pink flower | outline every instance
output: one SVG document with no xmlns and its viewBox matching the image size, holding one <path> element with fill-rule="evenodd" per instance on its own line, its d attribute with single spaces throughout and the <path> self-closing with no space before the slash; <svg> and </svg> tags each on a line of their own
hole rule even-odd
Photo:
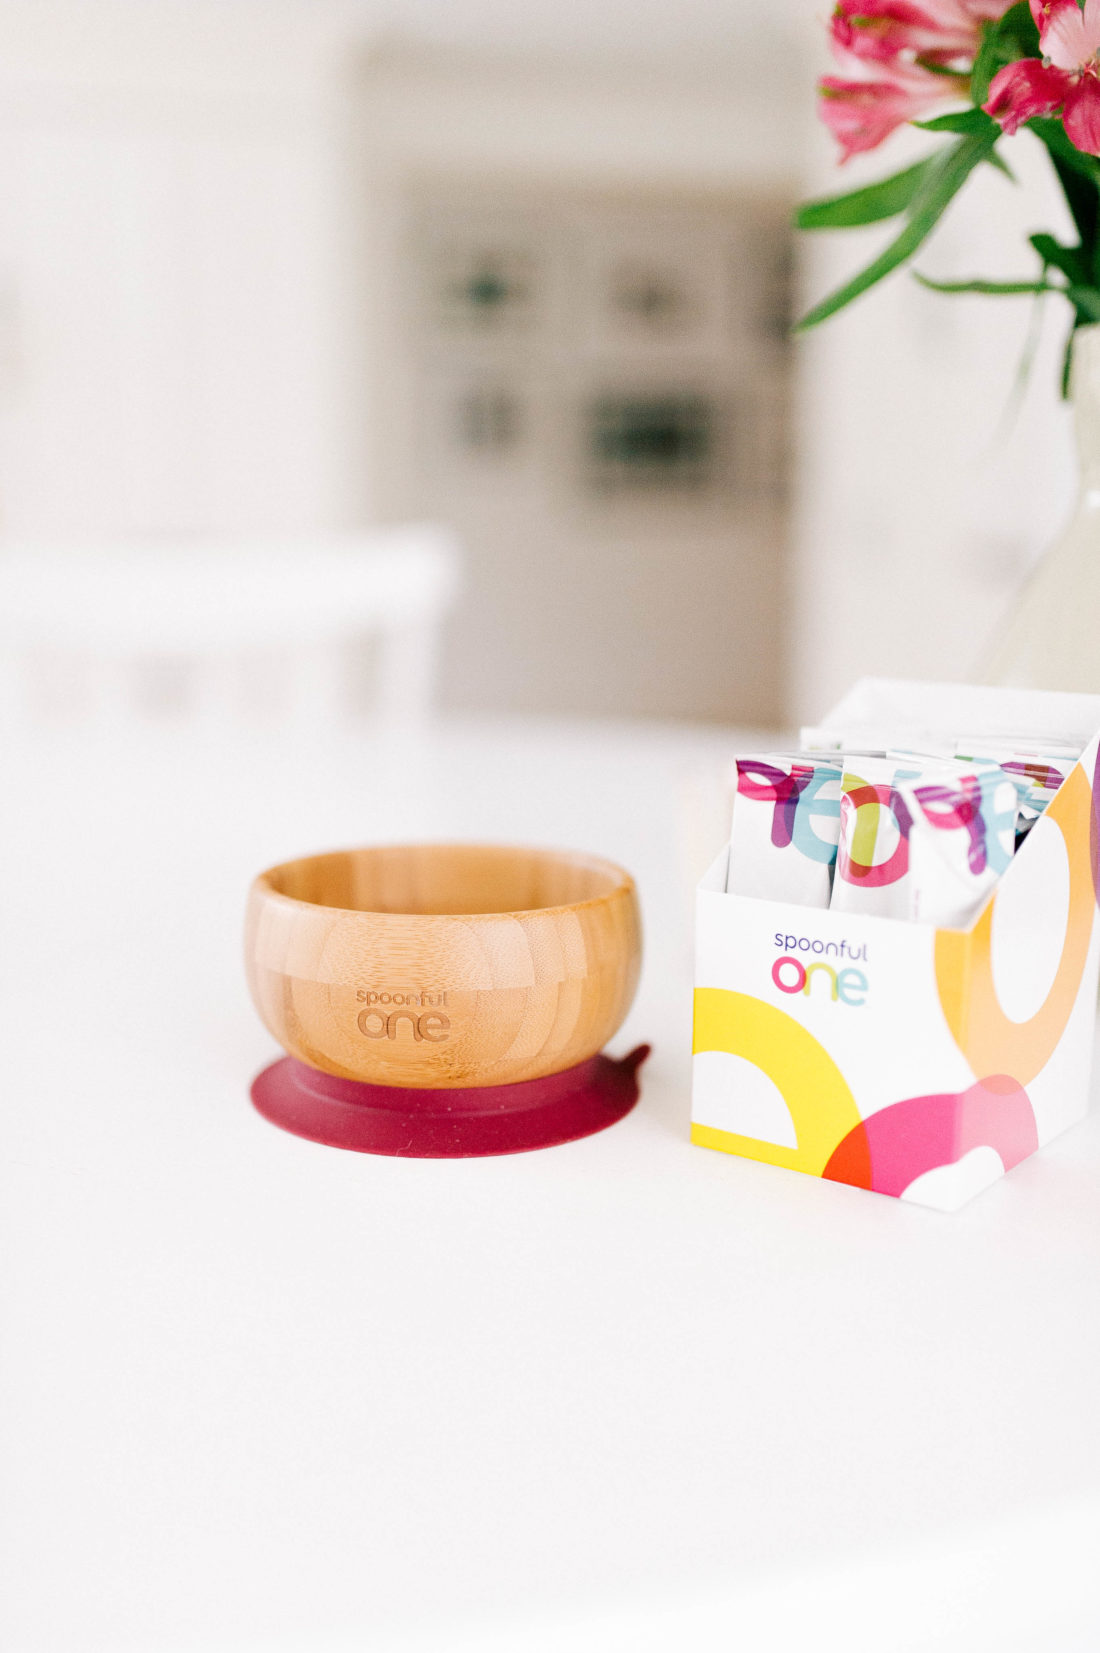
<svg viewBox="0 0 1100 1653">
<path fill-rule="evenodd" d="M 1041 35 L 1046 26 L 1046 22 L 1053 5 L 1059 4 L 1059 0 L 1029 0 L 1029 6 L 1035 24 Z"/>
<path fill-rule="evenodd" d="M 1063 122 L 1067 135 L 1076 147 L 1085 153 L 1100 156 L 1100 90 L 1095 73 L 1083 77 L 1067 94 L 1063 115 Z"/>
<path fill-rule="evenodd" d="M 890 75 L 874 79 L 846 79 L 834 76 L 823 77 L 819 85 L 819 114 L 842 148 L 844 161 L 854 154 L 875 148 L 900 125 L 923 115 L 938 101 L 954 93 L 949 81 L 945 86 L 944 77 L 920 69 L 892 65 Z"/>
<path fill-rule="evenodd" d="M 1071 72 L 1083 72 L 1089 68 L 1095 70 L 1095 58 L 1100 46 L 1100 0 L 1087 0 L 1083 12 L 1074 0 L 1050 0 L 1039 6 L 1032 0 L 1033 12 L 1039 9 L 1040 44 L 1043 56 L 1058 68 Z"/>
<path fill-rule="evenodd" d="M 1064 128 L 1073 145 L 1084 152 L 1100 156 L 1100 0 L 1086 0 L 1083 11 L 1074 0 L 1030 0 L 1031 11 L 1039 28 L 1042 59 L 1025 59 L 1009 64 L 994 77 L 984 109 L 1011 134 L 1032 117 L 1062 112 Z"/>
<path fill-rule="evenodd" d="M 837 0 L 830 24 L 831 49 L 846 72 L 843 76 L 827 76 L 820 82 L 820 116 L 839 141 L 844 157 L 876 147 L 898 126 L 925 114 L 943 99 L 958 99 L 962 78 L 979 47 L 983 20 L 1002 16 L 1011 0 Z"/>
<path fill-rule="evenodd" d="M 930 8 L 906 0 L 838 0 L 830 24 L 833 48 L 856 57 L 879 62 L 888 62 L 905 52 L 912 55 L 935 54 L 937 60 L 956 56 L 975 49 L 978 31 L 974 24 L 958 15 L 949 19 L 937 16 L 935 0 Z"/>
<path fill-rule="evenodd" d="M 988 100 L 983 106 L 984 111 L 998 121 L 1009 135 L 1014 134 L 1020 125 L 1035 116 L 1052 114 L 1060 109 L 1066 96 L 1066 77 L 1062 72 L 1047 65 L 1038 59 L 1024 59 L 1008 65 L 995 76 L 990 86 Z"/>
<path fill-rule="evenodd" d="M 911 63 L 918 58 L 938 66 L 973 58 L 980 44 L 982 21 L 1001 17 L 1012 0 L 838 0 L 829 25 L 834 51 L 882 63 L 902 56 Z"/>
</svg>

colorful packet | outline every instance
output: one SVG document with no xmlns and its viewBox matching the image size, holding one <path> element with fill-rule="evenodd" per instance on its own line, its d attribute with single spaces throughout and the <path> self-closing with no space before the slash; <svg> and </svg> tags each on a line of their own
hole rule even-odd
<svg viewBox="0 0 1100 1653">
<path fill-rule="evenodd" d="M 996 764 L 974 766 L 917 783 L 902 783 L 902 791 L 914 804 L 914 825 L 910 837 L 910 917 L 942 927 L 962 927 L 970 922 L 1015 853 L 1019 803 L 1015 780 Z"/>
<path fill-rule="evenodd" d="M 838 852 L 830 905 L 837 910 L 909 918 L 908 864 L 912 815 L 895 782 L 900 765 L 890 758 L 858 758 L 858 769 L 846 765 L 841 784 Z"/>
<path fill-rule="evenodd" d="M 828 907 L 839 832 L 842 765 L 803 754 L 755 754 L 736 759 L 737 786 L 732 815 L 727 892 L 818 907 Z"/>
<path fill-rule="evenodd" d="M 958 756 L 968 761 L 996 763 L 1016 780 L 1020 796 L 1021 809 L 1033 816 L 1040 814 L 1060 788 L 1076 763 L 1079 754 L 1068 748 L 1041 749 L 1021 743 L 1004 744 L 997 742 L 970 739 L 965 742 L 967 751 L 959 751 Z"/>
<path fill-rule="evenodd" d="M 841 793 L 841 826 L 832 907 L 957 927 L 968 922 L 1014 854 L 1018 799 L 1015 782 L 996 765 L 970 766 L 934 760 L 918 770 L 903 767 L 905 760 L 865 760 L 845 771 Z"/>
<path fill-rule="evenodd" d="M 981 737 L 961 737 L 957 744 L 959 748 L 999 763 L 1002 769 L 1013 777 L 1019 792 L 1019 811 L 1015 844 L 1018 851 L 1030 831 L 1067 778 L 1079 757 L 1079 747 L 1055 741 L 991 740 Z"/>
</svg>

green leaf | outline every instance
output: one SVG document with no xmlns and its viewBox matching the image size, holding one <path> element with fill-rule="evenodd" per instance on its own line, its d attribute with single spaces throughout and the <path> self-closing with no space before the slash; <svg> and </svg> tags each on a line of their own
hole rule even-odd
<svg viewBox="0 0 1100 1653">
<path fill-rule="evenodd" d="M 1017 57 L 1038 56 L 1040 44 L 1038 27 L 1033 16 L 1029 0 L 1017 0 L 994 25 L 996 35 L 1010 62 Z"/>
<path fill-rule="evenodd" d="M 975 58 L 971 74 L 970 94 L 974 103 L 979 106 L 987 101 L 991 82 L 1001 67 L 1019 58 L 1036 57 L 1040 55 L 1038 31 L 1026 0 L 1019 0 L 999 20 L 988 22 L 983 26 L 982 43 Z"/>
<path fill-rule="evenodd" d="M 1061 395 L 1063 400 L 1067 400 L 1069 396 L 1073 354 L 1075 335 L 1079 322 L 1076 316 L 1067 339 L 1063 358 L 1061 378 Z"/>
<path fill-rule="evenodd" d="M 847 194 L 806 203 L 796 210 L 795 223 L 798 228 L 806 230 L 848 228 L 884 220 L 905 210 L 923 181 L 936 156 L 932 156 L 886 179 Z"/>
<path fill-rule="evenodd" d="M 985 134 L 993 127 L 995 137 L 1000 135 L 1000 129 L 996 122 L 980 108 L 971 108 L 964 111 L 950 113 L 925 121 L 914 121 L 909 123 L 921 129 L 933 132 L 946 132 L 963 135 Z"/>
<path fill-rule="evenodd" d="M 980 108 L 972 108 L 967 110 L 946 114 L 927 121 L 912 121 L 910 125 L 933 132 L 948 132 L 960 135 L 978 135 L 988 133 L 993 129 L 994 142 L 1001 134 L 998 124 Z M 1000 154 L 992 149 L 987 158 L 990 164 L 1015 183 L 1015 177 L 1011 169 Z"/>
<path fill-rule="evenodd" d="M 1079 324 L 1100 322 L 1100 290 L 1094 287 L 1071 285 L 1066 291 L 1066 295 L 1074 305 L 1078 312 Z"/>
<path fill-rule="evenodd" d="M 1100 183 L 1100 159 L 1076 148 L 1069 139 L 1059 118 L 1051 117 L 1035 117 L 1025 124 L 1043 143 L 1054 158 L 1066 165 L 1069 169 L 1095 184 Z"/>
<path fill-rule="evenodd" d="M 1088 278 L 1082 248 L 1065 246 L 1046 232 L 1030 235 L 1029 240 L 1044 264 L 1059 269 L 1072 283 L 1086 283 Z"/>
<path fill-rule="evenodd" d="M 971 95 L 978 106 L 987 101 L 992 80 L 1002 65 L 1000 54 L 999 37 L 996 25 L 987 23 L 983 27 L 983 35 L 981 47 L 975 57 L 971 74 Z"/>
<path fill-rule="evenodd" d="M 988 163 L 1005 176 L 1013 183 L 1017 182 L 1016 175 L 998 151 L 994 149 L 987 157 Z"/>
<path fill-rule="evenodd" d="M 808 231 L 857 227 L 881 221 L 897 215 L 906 209 L 939 156 L 934 154 L 896 174 L 854 191 L 805 203 L 795 210 L 794 221 L 797 228 Z M 1015 183 L 1014 175 L 1001 156 L 993 149 L 986 159 Z M 982 126 L 976 130 L 986 132 L 992 124 L 982 115 Z"/>
<path fill-rule="evenodd" d="M 1094 281 L 1100 278 L 1100 160 L 1076 149 L 1067 137 L 1060 120 L 1044 117 L 1032 119 L 1027 125 L 1047 149 L 1079 235 L 1082 260 Z"/>
<path fill-rule="evenodd" d="M 957 281 L 940 281 L 925 276 L 918 272 L 913 272 L 914 278 L 921 286 L 940 293 L 965 293 L 998 296 L 1009 296 L 1064 291 L 1041 280 L 999 281 L 976 279 Z"/>
<path fill-rule="evenodd" d="M 936 155 L 909 206 L 907 223 L 901 232 L 870 265 L 814 307 L 796 324 L 795 332 L 806 331 L 832 316 L 912 257 L 934 227 L 950 202 L 975 167 L 987 157 L 1000 130 L 962 137 Z"/>
</svg>

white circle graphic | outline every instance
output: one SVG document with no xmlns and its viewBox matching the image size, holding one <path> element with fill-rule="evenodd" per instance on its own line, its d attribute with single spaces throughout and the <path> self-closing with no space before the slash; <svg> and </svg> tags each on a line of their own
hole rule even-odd
<svg viewBox="0 0 1100 1653">
<path fill-rule="evenodd" d="M 991 965 L 995 993 L 1006 1018 L 1017 1023 L 1026 1022 L 1040 1010 L 1054 983 L 1063 952 L 1069 911 L 1070 871 L 1065 841 L 1059 827 L 1050 819 L 1039 820 L 997 888 L 991 932 Z"/>
<path fill-rule="evenodd" d="M 763 1071 L 744 1058 L 722 1051 L 705 1051 L 695 1054 L 693 1065 L 692 1117 L 694 1122 L 712 1128 L 793 1149 L 797 1147 L 797 1138 L 790 1112 L 777 1086 Z"/>
</svg>

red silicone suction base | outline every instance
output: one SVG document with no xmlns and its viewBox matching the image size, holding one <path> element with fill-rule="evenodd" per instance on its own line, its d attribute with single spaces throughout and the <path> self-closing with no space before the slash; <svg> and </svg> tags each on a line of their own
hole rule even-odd
<svg viewBox="0 0 1100 1653">
<path fill-rule="evenodd" d="M 601 1054 L 560 1073 L 514 1084 L 463 1089 L 416 1089 L 368 1084 L 327 1074 L 286 1056 L 260 1073 L 251 1087 L 252 1100 L 259 1113 L 278 1127 L 319 1143 L 364 1152 L 407 1157 L 475 1157 L 520 1152 L 567 1142 L 600 1131 L 629 1113 L 639 1094 L 637 1071 L 650 1052 L 644 1044 L 619 1061 Z"/>
</svg>

